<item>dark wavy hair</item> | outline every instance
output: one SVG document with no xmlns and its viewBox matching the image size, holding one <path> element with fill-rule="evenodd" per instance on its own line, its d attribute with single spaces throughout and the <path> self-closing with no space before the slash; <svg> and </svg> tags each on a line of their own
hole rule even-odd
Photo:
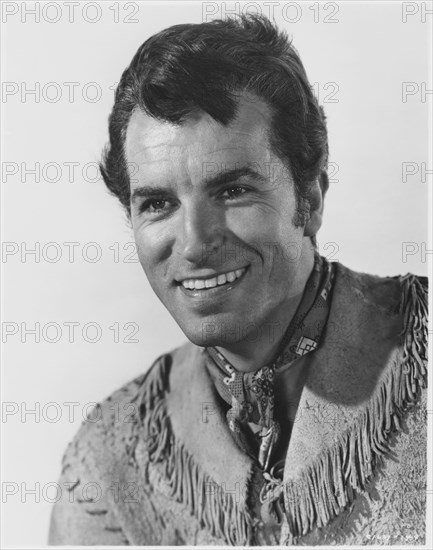
<svg viewBox="0 0 433 550">
<path fill-rule="evenodd" d="M 313 183 L 318 180 L 324 193 L 329 185 L 326 171 L 328 155 L 327 131 L 325 115 L 312 90 L 299 55 L 285 33 L 281 31 L 264 16 L 244 15 L 244 16 L 196 24 L 175 25 L 152 36 L 139 48 L 128 68 L 124 71 L 116 91 L 114 107 L 109 118 L 109 143 L 105 148 L 100 168 L 106 186 L 120 200 L 130 218 L 130 184 L 124 149 L 127 126 L 134 108 L 139 108 L 156 119 L 179 125 L 193 112 L 204 111 L 220 124 L 227 125 L 236 117 L 239 92 L 264 99 L 272 111 L 270 143 L 274 153 L 289 167 L 294 178 L 297 203 L 296 225 L 303 225 L 307 219 L 310 207 L 309 197 Z"/>
</svg>

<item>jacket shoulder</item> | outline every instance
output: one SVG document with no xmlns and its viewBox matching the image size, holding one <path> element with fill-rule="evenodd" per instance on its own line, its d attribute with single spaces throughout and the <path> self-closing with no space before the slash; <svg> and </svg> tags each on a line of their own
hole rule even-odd
<svg viewBox="0 0 433 550">
<path fill-rule="evenodd" d="M 427 300 L 428 284 L 428 278 L 410 273 L 405 275 L 391 276 L 380 276 L 367 273 L 354 271 L 340 263 L 336 264 L 337 277 L 339 286 L 342 290 L 356 298 L 360 298 L 364 303 L 373 307 L 384 310 L 389 313 L 393 312 L 397 313 L 401 309 L 402 301 L 405 297 L 405 292 L 413 292 L 423 300 Z"/>
<path fill-rule="evenodd" d="M 133 484 L 139 470 L 134 465 L 137 436 L 141 421 L 141 411 L 140 404 L 144 393 L 157 393 L 165 389 L 166 376 L 174 356 L 178 354 L 178 349 L 159 357 L 144 374 L 137 377 L 114 392 L 96 406 L 82 423 L 73 439 L 69 444 L 63 456 L 61 473 L 58 485 L 61 490 L 61 497 L 56 503 L 52 512 L 49 536 L 49 544 L 54 545 L 64 544 L 79 545 L 121 545 L 128 544 L 128 540 L 123 530 L 118 518 L 119 489 L 123 479 Z"/>
</svg>

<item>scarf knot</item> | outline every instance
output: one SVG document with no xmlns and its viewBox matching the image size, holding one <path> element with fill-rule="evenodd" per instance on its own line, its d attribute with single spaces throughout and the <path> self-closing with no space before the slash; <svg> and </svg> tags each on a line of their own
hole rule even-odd
<svg viewBox="0 0 433 550">
<path fill-rule="evenodd" d="M 304 294 L 292 320 L 287 329 L 273 361 L 254 372 L 245 373 L 238 371 L 234 367 L 216 347 L 205 348 L 210 359 L 205 363 L 219 394 L 230 407 L 226 414 L 228 425 L 238 445 L 251 456 L 257 460 L 265 473 L 271 473 L 272 458 L 280 439 L 281 431 L 280 425 L 274 418 L 274 389 L 276 377 L 298 358 L 316 350 L 320 343 L 321 336 L 329 315 L 330 299 L 334 276 L 333 265 L 316 254 L 314 267 L 305 287 Z"/>
</svg>

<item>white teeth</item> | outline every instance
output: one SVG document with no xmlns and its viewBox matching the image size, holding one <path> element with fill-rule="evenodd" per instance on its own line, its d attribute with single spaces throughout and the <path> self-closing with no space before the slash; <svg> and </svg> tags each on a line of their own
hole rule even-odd
<svg viewBox="0 0 433 550">
<path fill-rule="evenodd" d="M 201 290 L 205 288 L 212 288 L 226 284 L 228 282 L 234 282 L 238 278 L 242 276 L 246 270 L 246 268 L 243 268 L 223 274 L 207 279 L 191 279 L 182 281 L 182 285 L 187 289 L 194 290 Z"/>
<path fill-rule="evenodd" d="M 237 277 L 235 272 L 230 272 L 226 274 L 227 279 L 229 282 L 233 282 Z"/>
<path fill-rule="evenodd" d="M 222 275 L 218 275 L 217 280 L 218 285 L 221 285 L 226 283 L 227 282 L 226 275 L 224 274 L 220 274 Z"/>
<path fill-rule="evenodd" d="M 217 286 L 217 279 L 215 276 L 214 278 L 206 280 L 205 283 L 205 287 L 208 288 L 212 288 Z"/>
</svg>

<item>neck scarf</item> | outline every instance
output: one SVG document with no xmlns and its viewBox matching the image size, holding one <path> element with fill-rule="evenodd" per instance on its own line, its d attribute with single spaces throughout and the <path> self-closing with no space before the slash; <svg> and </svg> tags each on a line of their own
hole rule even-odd
<svg viewBox="0 0 433 550">
<path fill-rule="evenodd" d="M 323 330 L 326 324 L 329 312 L 331 292 L 334 278 L 333 264 L 316 254 L 314 267 L 305 287 L 304 294 L 272 362 L 254 372 L 243 373 L 238 371 L 215 347 L 206 348 L 207 358 L 206 364 L 208 371 L 221 398 L 231 407 L 226 414 L 229 428 L 237 443 L 244 451 L 257 460 L 265 473 L 270 471 L 272 457 L 280 437 L 280 426 L 274 419 L 274 383 L 275 373 L 290 366 L 297 358 L 314 351 L 319 346 Z"/>
</svg>

